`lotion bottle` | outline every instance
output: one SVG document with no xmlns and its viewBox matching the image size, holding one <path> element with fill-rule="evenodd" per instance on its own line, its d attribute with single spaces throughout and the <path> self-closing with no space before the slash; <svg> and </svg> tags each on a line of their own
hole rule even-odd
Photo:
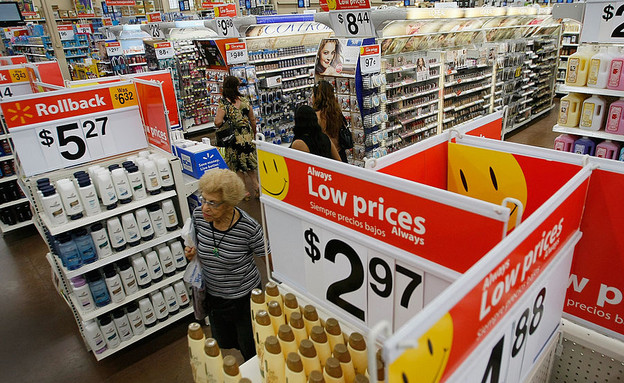
<svg viewBox="0 0 624 383">
<path fill-rule="evenodd" d="M 333 353 L 334 357 L 339 360 L 341 368 L 343 372 L 344 376 L 346 382 L 353 382 L 355 379 L 355 371 L 350 354 L 347 348 L 347 346 L 342 343 L 340 343 L 335 346 Z"/>
<path fill-rule="evenodd" d="M 315 307 L 311 305 L 306 305 L 303 310 L 303 315 L 306 328 L 306 332 L 310 335 L 312 327 L 317 326 L 321 326 L 321 323 L 317 313 Z"/>
<path fill-rule="evenodd" d="M 238 364 L 235 357 L 231 355 L 223 357 L 223 366 L 224 378 L 223 383 L 238 383 L 242 377 L 240 373 Z"/>
<path fill-rule="evenodd" d="M 356 373 L 365 374 L 367 370 L 368 365 L 367 360 L 367 347 L 364 338 L 359 332 L 354 332 L 350 335 L 347 347 L 351 356 L 353 362 L 354 368 Z"/>
<path fill-rule="evenodd" d="M 250 308 L 252 324 L 253 324 L 255 328 L 255 317 L 257 312 L 261 310 L 269 311 L 265 301 L 265 295 L 263 291 L 258 288 L 252 289 L 251 296 Z"/>
<path fill-rule="evenodd" d="M 206 369 L 204 345 L 206 339 L 203 331 L 199 323 L 194 322 L 188 325 L 188 335 L 187 335 L 190 360 L 194 382 L 198 383 L 206 381 Z"/>
<path fill-rule="evenodd" d="M 111 243 L 112 248 L 117 252 L 123 251 L 126 247 L 126 237 L 121 224 L 118 217 L 109 218 L 106 222 L 107 226 L 107 230 L 110 237 Z"/>
<path fill-rule="evenodd" d="M 145 260 L 147 264 L 149 273 L 152 281 L 156 283 L 161 281 L 163 276 L 163 272 L 162 267 L 159 260 L 156 251 L 151 251 L 145 255 Z"/>
<path fill-rule="evenodd" d="M 303 364 L 306 375 L 309 377 L 312 371 L 322 371 L 321 365 L 312 341 L 304 338 L 299 346 L 298 352 Z"/>
<path fill-rule="evenodd" d="M 285 378 L 287 383 L 306 383 L 306 377 L 301 358 L 298 353 L 294 352 L 289 352 L 286 358 Z"/>
<path fill-rule="evenodd" d="M 188 291 L 187 291 L 183 281 L 177 281 L 173 286 L 176 293 L 176 295 L 178 299 L 178 304 L 181 309 L 185 308 L 189 305 L 190 301 L 188 295 Z"/>
<path fill-rule="evenodd" d="M 126 213 L 121 216 L 121 221 L 123 230 L 125 234 L 125 238 L 128 245 L 133 246 L 137 246 L 140 242 L 141 236 L 139 230 L 138 224 L 134 216 L 134 214 L 130 213 Z"/>
<path fill-rule="evenodd" d="M 175 263 L 170 248 L 164 243 L 163 245 L 157 248 L 158 257 L 165 277 L 169 277 L 174 275 L 176 270 Z"/>
<path fill-rule="evenodd" d="M 152 281 L 147 263 L 141 254 L 136 254 L 130 257 L 131 261 L 136 277 L 137 283 L 139 288 L 145 288 L 149 286 Z"/>
<path fill-rule="evenodd" d="M 330 357 L 327 361 L 323 371 L 324 378 L 326 383 L 345 383 L 344 375 L 343 374 L 340 363 L 336 358 Z"/>
<path fill-rule="evenodd" d="M 97 171 L 97 181 L 96 183 L 98 192 L 102 201 L 103 205 L 109 210 L 116 208 L 118 200 L 114 185 L 110 174 L 107 170 L 103 169 Z"/>
<path fill-rule="evenodd" d="M 95 310 L 95 303 L 92 298 L 91 293 L 84 277 L 82 276 L 71 278 L 71 282 L 74 294 L 80 304 L 83 312 L 89 312 Z"/>
<path fill-rule="evenodd" d="M 149 298 L 142 298 L 138 303 L 144 325 L 148 328 L 153 327 L 157 322 L 153 306 Z"/>
<path fill-rule="evenodd" d="M 161 189 L 160 178 L 156 166 L 153 161 L 148 160 L 143 163 L 143 173 L 145 178 L 146 184 L 146 188 L 150 195 L 155 195 L 161 193 Z"/>
<path fill-rule="evenodd" d="M 76 179 L 79 186 L 78 190 L 85 212 L 87 216 L 92 216 L 100 213 L 101 209 L 98 198 L 97 192 L 88 175 L 86 175 Z"/>
<path fill-rule="evenodd" d="M 85 338 L 90 347 L 96 354 L 100 354 L 107 350 L 106 342 L 103 334 L 95 320 L 91 320 L 84 323 L 84 332 Z"/>
<path fill-rule="evenodd" d="M 168 191 L 175 189 L 174 182 L 171 169 L 169 163 L 169 161 L 165 158 L 159 158 L 155 161 L 157 168 L 158 174 L 160 178 L 160 182 L 163 190 Z"/>
<path fill-rule="evenodd" d="M 278 332 L 278 338 L 283 354 L 286 359 L 289 353 L 297 353 L 298 346 L 295 340 L 294 333 L 289 325 L 284 324 L 279 327 Z"/>
<path fill-rule="evenodd" d="M 169 199 L 162 202 L 162 211 L 164 215 L 166 231 L 175 231 L 178 227 L 178 223 L 177 214 L 175 208 L 171 199 Z"/>
<path fill-rule="evenodd" d="M 104 272 L 106 285 L 111 295 L 111 299 L 113 303 L 117 303 L 121 302 L 125 299 L 126 295 L 123 288 L 121 280 L 119 276 L 116 272 L 112 264 L 104 266 L 103 270 Z"/>
<path fill-rule="evenodd" d="M 167 304 L 168 311 L 170 315 L 174 315 L 179 311 L 179 307 L 176 294 L 172 286 L 166 286 L 162 291 L 163 296 Z"/>
<path fill-rule="evenodd" d="M 148 241 L 154 238 L 154 230 L 148 212 L 146 208 L 141 208 L 136 210 L 135 214 L 140 236 L 143 241 Z"/>
<path fill-rule="evenodd" d="M 265 285 L 265 300 L 268 302 L 272 300 L 274 300 L 278 302 L 283 313 L 284 311 L 283 304 L 283 300 L 278 288 L 277 284 L 271 281 Z"/>
<path fill-rule="evenodd" d="M 291 313 L 294 312 L 300 312 L 299 306 L 296 298 L 294 294 L 290 293 L 288 293 L 284 295 L 284 311 L 286 322 L 287 323 L 289 323 Z"/>
<path fill-rule="evenodd" d="M 325 325 L 325 330 L 327 334 L 331 349 L 334 350 L 337 344 L 344 344 L 344 337 L 342 332 L 338 321 L 334 318 L 327 318 Z"/>
<path fill-rule="evenodd" d="M 126 174 L 124 170 L 117 165 L 112 165 L 108 167 L 111 172 L 111 176 L 115 189 L 118 199 L 121 204 L 125 204 L 132 201 L 132 190 L 128 179 Z"/>
<path fill-rule="evenodd" d="M 127 175 L 130 187 L 132 191 L 133 197 L 135 200 L 139 200 L 144 199 L 147 195 L 145 186 L 143 181 L 143 177 L 137 166 L 126 166 Z"/>
<path fill-rule="evenodd" d="M 113 311 L 112 316 L 113 314 L 113 321 L 117 330 L 117 332 L 121 341 L 125 341 L 131 338 L 133 335 L 130 323 L 127 316 L 122 308 L 120 308 Z"/>
<path fill-rule="evenodd" d="M 96 223 L 90 227 L 91 231 L 91 236 L 95 246 L 96 253 L 100 259 L 105 258 L 112 255 L 112 250 L 108 236 L 106 231 L 101 223 Z"/>
<path fill-rule="evenodd" d="M 169 315 L 167 305 L 164 298 L 162 293 L 158 290 L 149 294 L 154 308 L 156 317 L 160 323 L 165 321 Z"/>
<path fill-rule="evenodd" d="M 207 338 L 204 343 L 205 363 L 205 369 L 208 383 L 220 383 L 224 381 L 223 372 L 223 358 L 219 347 L 216 340 L 212 338 Z"/>
<path fill-rule="evenodd" d="M 138 291 L 138 286 L 133 268 L 132 267 L 127 259 L 123 259 L 119 261 L 118 260 L 117 265 L 119 269 L 119 275 L 125 291 L 127 295 L 132 295 Z"/>
<path fill-rule="evenodd" d="M 256 321 L 254 333 L 254 338 L 256 349 L 257 354 L 260 365 L 260 370 L 261 374 L 264 374 L 264 353 L 265 347 L 264 345 L 267 338 L 275 335 L 268 313 L 264 310 L 260 310 L 256 315 Z"/>
<path fill-rule="evenodd" d="M 137 303 L 132 301 L 127 307 L 127 315 L 131 325 L 132 331 L 135 336 L 138 336 L 144 333 L 145 327 L 143 321 L 141 312 Z"/>
<path fill-rule="evenodd" d="M 269 316 L 273 327 L 274 333 L 277 334 L 281 325 L 286 323 L 284 316 L 282 313 L 281 308 L 278 302 L 274 301 L 270 301 L 267 303 Z"/>
<path fill-rule="evenodd" d="M 53 186 L 49 186 L 41 190 L 42 194 L 41 200 L 44 207 L 44 210 L 52 225 L 55 226 L 62 225 L 67 223 L 67 219 L 61 198 L 56 192 Z"/>
<path fill-rule="evenodd" d="M 302 340 L 308 339 L 308 335 L 305 328 L 305 323 L 303 319 L 301 314 L 297 312 L 293 312 L 291 315 L 289 324 L 294 334 L 297 345 L 300 345 Z"/>
<path fill-rule="evenodd" d="M 119 346 L 120 342 L 120 339 L 118 335 L 114 324 L 109 315 L 99 317 L 100 328 L 105 339 L 108 348 L 113 349 Z"/>
<path fill-rule="evenodd" d="M 74 185 L 70 180 L 66 179 L 61 179 L 56 182 L 56 186 L 62 199 L 65 210 L 69 216 L 71 220 L 79 219 L 83 217 L 83 209 L 82 204 L 80 201 L 78 193 Z"/>
<path fill-rule="evenodd" d="M 155 234 L 158 238 L 158 236 L 166 235 L 167 231 L 165 224 L 165 218 L 161 208 L 158 204 L 153 204 L 146 206 L 149 212 L 149 216 L 152 223 Z"/>
<path fill-rule="evenodd" d="M 170 243 L 170 248 L 175 262 L 176 270 L 178 272 L 182 271 L 186 268 L 187 262 L 184 253 L 183 247 L 180 241 L 174 241 Z"/>
<path fill-rule="evenodd" d="M 325 332 L 322 326 L 313 326 L 310 332 L 310 339 L 313 343 L 317 352 L 322 367 L 324 367 L 328 358 L 331 357 L 331 349 Z"/>
<path fill-rule="evenodd" d="M 276 336 L 268 336 L 265 342 L 264 369 L 265 383 L 281 383 L 286 381 L 285 374 L 285 362 L 279 342 Z"/>
<path fill-rule="evenodd" d="M 321 370 L 315 370 L 310 373 L 308 381 L 310 383 L 325 383 L 325 381 L 323 373 Z"/>
</svg>

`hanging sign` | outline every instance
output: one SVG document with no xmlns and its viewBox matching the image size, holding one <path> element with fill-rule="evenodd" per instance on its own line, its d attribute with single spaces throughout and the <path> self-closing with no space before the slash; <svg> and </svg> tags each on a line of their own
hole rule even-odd
<svg viewBox="0 0 624 383">
<path fill-rule="evenodd" d="M 107 0 L 106 2 L 107 6 L 135 6 L 136 4 L 137 3 L 133 0 Z"/>
<path fill-rule="evenodd" d="M 159 12 L 151 12 L 146 14 L 148 22 L 162 22 L 162 14 Z"/>
<path fill-rule="evenodd" d="M 610 2 L 587 2 L 585 5 L 585 11 L 583 21 L 583 27 L 581 31 L 580 42 L 600 43 L 605 44 L 616 44 L 624 42 L 624 1 L 612 1 Z"/>
<path fill-rule="evenodd" d="M 9 69 L 4 69 L 0 68 L 0 100 L 3 100 L 18 96 L 24 95 L 32 93 L 30 81 L 26 68 L 18 68 L 14 67 Z"/>
<path fill-rule="evenodd" d="M 137 91 L 143 124 L 144 129 L 149 143 L 158 147 L 167 152 L 171 153 L 171 148 L 169 132 L 163 97 L 163 93 L 161 89 L 161 85 L 154 81 L 150 82 L 139 80 L 135 80 L 135 84 Z"/>
<path fill-rule="evenodd" d="M 214 6 L 215 17 L 215 21 L 217 26 L 216 31 L 220 37 L 229 38 L 239 37 L 239 33 L 235 26 L 233 22 L 233 18 L 236 17 L 237 10 L 235 4 L 228 4 L 226 5 Z"/>
<path fill-rule="evenodd" d="M 164 35 L 161 30 L 159 25 L 156 23 L 150 23 L 152 24 L 148 24 L 148 27 L 150 36 L 154 37 L 155 38 L 160 38 L 164 36 Z"/>
<path fill-rule="evenodd" d="M 122 82 L 88 89 L 71 89 L 50 94 L 43 93 L 1 102 L 0 105 L 10 132 L 25 175 L 29 176 L 67 167 L 146 147 L 147 143 L 139 111 L 136 89 L 132 83 Z"/>
<path fill-rule="evenodd" d="M 214 7 L 215 18 L 224 17 L 236 17 L 237 13 L 237 9 L 236 5 L 231 3 L 232 4 L 216 5 Z"/>
<path fill-rule="evenodd" d="M 321 9 L 325 11 L 342 10 L 365 9 L 370 9 L 370 4 L 369 0 L 320 0 L 319 4 Z"/>
<path fill-rule="evenodd" d="M 157 59 L 162 59 L 173 58 L 175 54 L 175 52 L 171 42 L 161 42 L 159 43 L 154 43 L 154 47 Z"/>
<path fill-rule="evenodd" d="M 92 33 L 92 29 L 90 24 L 77 24 L 76 27 L 77 34 L 90 34 Z"/>
<path fill-rule="evenodd" d="M 379 73 L 381 70 L 381 62 L 380 45 L 371 45 L 369 46 L 364 46 L 360 48 L 360 68 L 362 74 Z"/>
<path fill-rule="evenodd" d="M 105 45 L 106 51 L 108 56 L 110 57 L 115 56 L 119 56 L 123 54 L 123 51 L 121 47 L 121 43 L 119 42 L 106 42 Z"/>
<path fill-rule="evenodd" d="M 74 40 L 74 30 L 72 25 L 58 25 L 57 27 L 60 38 L 60 39 L 64 41 L 69 40 Z"/>
<path fill-rule="evenodd" d="M 246 43 L 242 42 L 237 43 L 229 43 L 225 44 L 226 54 L 226 60 L 228 65 L 243 64 L 248 61 L 248 55 L 246 47 Z"/>
<path fill-rule="evenodd" d="M 337 37 L 351 37 L 356 38 L 374 37 L 375 35 L 371 19 L 371 13 L 370 9 L 363 10 L 359 10 L 342 11 L 330 11 L 330 21 L 333 29 Z"/>
<path fill-rule="evenodd" d="M 103 26 L 111 26 L 113 25 L 112 20 L 110 17 L 104 17 L 103 16 L 102 21 Z"/>
</svg>

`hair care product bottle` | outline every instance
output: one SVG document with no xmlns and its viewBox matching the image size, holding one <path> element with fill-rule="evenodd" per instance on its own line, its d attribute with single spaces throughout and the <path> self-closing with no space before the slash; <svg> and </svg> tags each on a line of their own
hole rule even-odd
<svg viewBox="0 0 624 383">
<path fill-rule="evenodd" d="M 169 162 L 166 158 L 159 158 L 155 161 L 157 168 L 158 174 L 160 178 L 160 182 L 163 190 L 167 191 L 175 189 L 173 177 Z"/>
<path fill-rule="evenodd" d="M 78 192 L 80 196 L 83 207 L 87 216 L 92 216 L 97 214 L 101 212 L 101 208 L 99 202 L 97 192 L 88 175 L 85 174 L 84 176 L 76 178 L 79 186 L 78 188 Z"/>
<path fill-rule="evenodd" d="M 142 174 L 139 170 L 135 165 L 126 167 L 128 180 L 132 191 L 133 197 L 136 200 L 144 199 L 147 196 Z"/>
<path fill-rule="evenodd" d="M 238 382 L 239 383 L 254 383 L 248 378 L 243 378 L 245 377 L 241 378 Z"/>
<path fill-rule="evenodd" d="M 566 127 L 575 127 L 579 126 L 581 111 L 582 104 L 586 97 L 587 96 L 577 93 L 571 93 L 561 98 L 560 103 L 560 107 L 558 121 L 557 120 L 558 125 Z"/>
<path fill-rule="evenodd" d="M 612 58 L 610 67 L 609 71 L 609 75 L 607 83 L 607 88 L 615 90 L 624 90 L 624 80 L 623 76 L 624 66 L 624 56 L 622 56 L 620 52 Z"/>
<path fill-rule="evenodd" d="M 298 352 L 303 364 L 306 376 L 310 376 L 311 371 L 322 371 L 321 365 L 312 341 L 305 339 L 300 343 Z"/>
<path fill-rule="evenodd" d="M 56 182 L 56 187 L 58 190 L 62 200 L 66 212 L 69 216 L 71 220 L 79 219 L 83 217 L 83 208 L 77 191 L 74 185 L 70 180 L 66 179 L 61 179 Z"/>
<path fill-rule="evenodd" d="M 90 288 L 92 296 L 97 307 L 102 307 L 110 303 L 111 299 L 105 283 L 100 274 L 97 270 L 86 273 L 86 278 Z"/>
<path fill-rule="evenodd" d="M 242 378 L 240 373 L 238 364 L 235 357 L 231 355 L 223 357 L 223 366 L 224 378 L 223 383 L 238 383 L 241 378 Z"/>
<path fill-rule="evenodd" d="M 607 116 L 607 121 L 605 127 L 605 131 L 609 133 L 618 134 L 624 134 L 624 98 L 620 98 L 619 100 L 614 102 L 610 104 L 609 108 L 609 112 Z"/>
<path fill-rule="evenodd" d="M 164 215 L 162 210 L 158 204 L 153 204 L 146 206 L 149 212 L 149 216 L 156 236 L 161 236 L 166 234 L 167 232 Z"/>
<path fill-rule="evenodd" d="M 264 310 L 268 312 L 268 308 L 265 301 L 265 295 L 263 291 L 258 288 L 254 288 L 251 293 L 251 300 L 250 304 L 251 308 L 250 310 L 251 314 L 251 318 L 253 326 L 255 327 L 255 317 L 256 313 L 260 310 Z"/>
<path fill-rule="evenodd" d="M 78 249 L 84 265 L 94 262 L 98 259 L 95 247 L 91 237 L 87 232 L 87 228 L 79 228 L 72 231 L 73 239 Z"/>
<path fill-rule="evenodd" d="M 593 131 L 598 131 L 603 125 L 607 110 L 606 107 L 606 100 L 603 98 L 595 95 L 583 101 L 582 110 L 579 126 L 582 129 Z"/>
<path fill-rule="evenodd" d="M 80 268 L 83 264 L 81 256 L 77 246 L 68 233 L 64 233 L 56 236 L 55 238 L 58 242 L 58 247 L 59 255 L 63 263 L 68 270 L 74 270 Z"/>
<path fill-rule="evenodd" d="M 306 328 L 306 332 L 310 335 L 312 327 L 317 326 L 321 326 L 321 323 L 317 313 L 315 307 L 311 305 L 306 305 L 303 310 L 303 315 Z"/>
<path fill-rule="evenodd" d="M 300 345 L 301 341 L 308 338 L 307 332 L 305 328 L 305 323 L 301 313 L 293 312 L 290 318 L 289 324 L 295 336 L 295 339 L 298 345 Z"/>
<path fill-rule="evenodd" d="M 345 383 L 345 379 L 341 367 L 340 363 L 337 358 L 329 357 L 323 371 L 324 377 L 326 383 Z"/>
<path fill-rule="evenodd" d="M 127 295 L 132 295 L 138 291 L 138 285 L 134 271 L 128 259 L 123 259 L 119 261 L 118 260 L 117 265 L 119 269 L 119 275 L 123 285 L 124 289 Z"/>
<path fill-rule="evenodd" d="M 123 205 L 132 201 L 132 190 L 127 176 L 124 170 L 117 165 L 112 165 L 108 167 L 111 172 L 111 176 L 119 202 Z"/>
<path fill-rule="evenodd" d="M 281 325 L 286 323 L 284 315 L 282 313 L 281 308 L 278 302 L 274 301 L 270 301 L 267 303 L 269 316 L 273 327 L 274 333 L 277 334 Z"/>
<path fill-rule="evenodd" d="M 595 54 L 591 57 L 590 62 L 587 83 L 588 87 L 600 88 L 602 89 L 606 88 L 609 77 L 609 71 L 613 57 L 608 51 L 607 47 L 601 47 L 598 53 Z"/>
<path fill-rule="evenodd" d="M 96 183 L 98 192 L 102 201 L 103 205 L 109 210 L 116 208 L 118 200 L 114 185 L 110 174 L 107 170 L 103 169 L 97 171 L 96 177 L 97 182 Z"/>
<path fill-rule="evenodd" d="M 153 239 L 154 235 L 154 231 L 148 212 L 146 208 L 141 208 L 136 210 L 135 214 L 140 236 L 143 241 L 147 241 Z"/>
<path fill-rule="evenodd" d="M 297 353 L 298 346 L 295 340 L 294 333 L 289 325 L 284 324 L 279 327 L 278 332 L 278 338 L 284 357 L 287 357 L 289 353 Z"/>
<path fill-rule="evenodd" d="M 156 166 L 153 161 L 148 160 L 144 162 L 142 171 L 146 182 L 146 189 L 151 195 L 155 195 L 161 193 L 161 189 L 160 178 Z"/>
<path fill-rule="evenodd" d="M 170 243 L 170 248 L 175 262 L 175 266 L 177 271 L 183 271 L 186 267 L 187 263 L 183 247 L 180 241 L 174 241 Z"/>
<path fill-rule="evenodd" d="M 149 298 L 143 298 L 138 302 L 144 326 L 148 328 L 153 327 L 157 322 L 155 314 L 154 308 Z"/>
<path fill-rule="evenodd" d="M 313 326 L 310 333 L 310 340 L 313 342 L 322 366 L 325 366 L 327 360 L 331 355 L 331 349 L 325 331 L 322 326 L 318 325 L 319 326 Z"/>
<path fill-rule="evenodd" d="M 112 248 L 117 252 L 123 251 L 126 247 L 126 238 L 121 224 L 118 217 L 109 218 L 106 222 L 107 226 L 107 230 L 111 243 Z"/>
<path fill-rule="evenodd" d="M 342 343 L 338 343 L 334 348 L 333 355 L 340 363 L 341 368 L 343 372 L 344 376 L 346 382 L 353 382 L 355 379 L 355 371 L 350 354 L 347 348 L 347 346 Z"/>
<path fill-rule="evenodd" d="M 120 339 L 114 324 L 111 319 L 109 315 L 105 315 L 98 318 L 101 330 L 106 342 L 108 348 L 113 349 L 119 346 L 120 342 Z"/>
<path fill-rule="evenodd" d="M 84 322 L 83 326 L 85 338 L 90 347 L 96 354 L 100 354 L 107 350 L 106 342 L 103 334 L 95 320 L 91 320 Z"/>
<path fill-rule="evenodd" d="M 92 240 L 93 240 L 98 258 L 102 259 L 112 255 L 112 250 L 108 236 L 106 231 L 101 223 L 97 223 L 90 226 Z"/>
<path fill-rule="evenodd" d="M 260 362 L 260 370 L 261 374 L 264 374 L 263 370 L 264 362 L 264 351 L 265 347 L 264 345 L 266 338 L 272 335 L 275 335 L 268 312 L 261 310 L 256 313 L 256 323 L 254 327 L 254 339 L 259 362 Z"/>
<path fill-rule="evenodd" d="M 583 155 L 586 154 L 593 156 L 595 151 L 595 142 L 587 137 L 583 137 L 575 141 L 574 146 L 574 153 Z"/>
<path fill-rule="evenodd" d="M 167 231 L 175 231 L 178 227 L 178 223 L 177 214 L 175 208 L 171 199 L 169 199 L 162 202 L 162 211 L 164 215 L 165 219 L 165 226 Z"/>
<path fill-rule="evenodd" d="M 199 323 L 194 322 L 188 325 L 187 338 L 191 366 L 193 377 L 195 382 L 205 382 L 206 380 L 205 358 L 204 345 L 206 339 L 203 331 Z"/>
<path fill-rule="evenodd" d="M 177 281 L 173 286 L 177 296 L 180 309 L 184 309 L 188 306 L 190 302 L 188 294 L 188 291 L 187 291 L 183 281 Z"/>
<path fill-rule="evenodd" d="M 126 295 L 123 288 L 121 279 L 115 270 L 113 264 L 105 265 L 103 269 L 104 272 L 106 285 L 110 293 L 112 302 L 117 303 L 122 302 L 125 298 Z"/>
<path fill-rule="evenodd" d="M 284 311 L 286 322 L 287 323 L 289 323 L 291 313 L 294 312 L 300 312 L 299 306 L 296 298 L 294 294 L 290 293 L 288 293 L 284 295 Z"/>
<path fill-rule="evenodd" d="M 368 374 L 371 378 L 371 380 L 373 380 L 379 383 L 381 383 L 385 382 L 385 364 L 381 356 L 380 349 L 376 354 L 377 372 L 369 371 L 368 370 Z"/>
<path fill-rule="evenodd" d="M 561 134 L 554 140 L 555 144 L 554 145 L 554 149 L 556 150 L 568 152 L 572 152 L 574 141 L 579 138 L 572 135 L 566 134 Z"/>
<path fill-rule="evenodd" d="M 151 251 L 145 255 L 145 260 L 148 266 L 148 270 L 150 273 L 151 280 L 156 283 L 161 281 L 163 276 L 163 271 L 157 254 L 155 251 Z"/>
<path fill-rule="evenodd" d="M 354 383 L 369 383 L 369 378 L 364 375 L 360 374 L 356 374 L 355 376 Z"/>
<path fill-rule="evenodd" d="M 356 373 L 366 374 L 368 364 L 367 361 L 367 347 L 364 338 L 361 334 L 357 332 L 353 332 L 349 337 L 347 347 L 351 356 L 353 362 L 354 368 Z"/>
<path fill-rule="evenodd" d="M 132 266 L 134 270 L 138 285 L 139 288 L 146 288 L 151 284 L 152 280 L 149 269 L 147 263 L 141 254 L 137 254 L 130 256 L 131 260 Z"/>
<path fill-rule="evenodd" d="M 133 336 L 133 331 L 132 333 L 131 325 L 126 314 L 122 308 L 115 309 L 112 314 L 113 316 L 113 321 L 117 330 L 117 332 L 121 341 L 125 341 L 129 339 Z"/>
<path fill-rule="evenodd" d="M 141 236 L 139 232 L 138 224 L 134 216 L 134 214 L 130 213 L 126 213 L 121 216 L 121 221 L 123 230 L 125 234 L 125 238 L 128 245 L 133 246 L 137 246 L 140 242 Z"/>
<path fill-rule="evenodd" d="M 620 149 L 620 145 L 615 143 L 610 140 L 605 140 L 604 142 L 600 143 L 596 146 L 595 153 L 596 157 L 617 160 Z"/>
<path fill-rule="evenodd" d="M 44 210 L 50 222 L 54 226 L 61 225 L 67 223 L 67 219 L 61 198 L 56 192 L 53 186 L 51 185 L 45 188 L 42 188 L 42 196 L 41 200 L 44 207 Z"/>
<path fill-rule="evenodd" d="M 92 297 L 89 287 L 84 277 L 82 276 L 76 276 L 78 277 L 71 278 L 71 282 L 74 294 L 81 307 L 82 311 L 86 313 L 95 309 L 95 304 Z"/>
<path fill-rule="evenodd" d="M 168 286 L 161 290 L 167 306 L 167 310 L 168 308 L 169 315 L 175 315 L 179 310 L 179 305 L 177 301 L 177 297 L 175 292 L 172 286 Z"/>
<path fill-rule="evenodd" d="M 568 58 L 566 77 L 565 85 L 573 86 L 586 86 L 589 69 L 589 62 L 593 54 L 591 47 L 584 46 L 580 46 L 578 50 Z"/>
<path fill-rule="evenodd" d="M 223 358 L 219 347 L 216 340 L 213 338 L 207 338 L 204 343 L 205 365 L 206 374 L 208 383 L 219 383 L 223 382 Z"/>
<path fill-rule="evenodd" d="M 127 305 L 127 315 L 131 325 L 132 331 L 135 336 L 138 336 L 144 333 L 145 329 L 141 312 L 137 303 L 133 302 Z"/>
<path fill-rule="evenodd" d="M 161 322 L 165 321 L 169 315 L 167 305 L 162 293 L 160 291 L 156 291 L 149 294 L 156 314 L 156 318 Z"/>
<path fill-rule="evenodd" d="M 268 305 L 268 302 L 273 300 L 278 302 L 283 313 L 284 311 L 283 304 L 283 300 L 278 287 L 276 283 L 271 281 L 269 281 L 265 286 L 265 300 Z"/>
<path fill-rule="evenodd" d="M 150 152 L 149 150 L 143 150 L 138 153 L 139 158 L 143 158 L 147 159 L 151 153 Z"/>
<path fill-rule="evenodd" d="M 325 328 L 330 346 L 333 351 L 337 344 L 344 344 L 344 337 L 342 332 L 338 321 L 334 318 L 328 318 L 325 324 Z"/>
<path fill-rule="evenodd" d="M 176 271 L 175 263 L 170 248 L 166 244 L 162 244 L 161 246 L 157 248 L 158 257 L 160 262 L 162 266 L 163 274 L 164 272 L 165 277 L 170 277 L 174 275 Z"/>
<path fill-rule="evenodd" d="M 297 352 L 289 352 L 286 358 L 285 378 L 287 383 L 306 383 L 306 377 L 301 358 Z"/>
<path fill-rule="evenodd" d="M 286 381 L 285 374 L 285 360 L 278 340 L 276 336 L 268 336 L 265 342 L 264 370 L 265 383 L 280 383 Z"/>
</svg>

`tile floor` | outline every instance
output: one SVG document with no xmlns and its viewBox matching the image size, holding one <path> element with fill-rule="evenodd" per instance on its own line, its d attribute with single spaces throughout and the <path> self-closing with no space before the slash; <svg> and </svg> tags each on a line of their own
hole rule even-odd
<svg viewBox="0 0 624 383">
<path fill-rule="evenodd" d="M 168 382 L 192 382 L 186 339 L 186 328 L 194 319 L 192 315 L 165 329 L 99 362 L 87 351 L 70 310 L 53 288 L 50 267 L 44 256 L 48 249 L 33 226 L 9 234 L 0 239 L 0 332 L 0 381 L 7 382 Z M 555 122 L 558 108 L 554 108 L 550 114 L 506 138 L 510 141 L 551 148 L 557 134 L 550 131 Z M 240 205 L 260 221 L 259 203 L 253 199 Z M 204 327 L 208 335 L 210 328 Z"/>
</svg>

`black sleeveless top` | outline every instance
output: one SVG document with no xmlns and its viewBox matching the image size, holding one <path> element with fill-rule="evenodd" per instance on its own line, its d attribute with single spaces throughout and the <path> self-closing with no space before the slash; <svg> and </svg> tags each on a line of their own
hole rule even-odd
<svg viewBox="0 0 624 383">
<path fill-rule="evenodd" d="M 327 135 L 323 133 L 320 144 L 314 140 L 307 134 L 303 135 L 299 137 L 295 137 L 295 139 L 301 139 L 308 147 L 311 154 L 313 154 L 332 159 L 331 145 L 331 141 Z"/>
</svg>

